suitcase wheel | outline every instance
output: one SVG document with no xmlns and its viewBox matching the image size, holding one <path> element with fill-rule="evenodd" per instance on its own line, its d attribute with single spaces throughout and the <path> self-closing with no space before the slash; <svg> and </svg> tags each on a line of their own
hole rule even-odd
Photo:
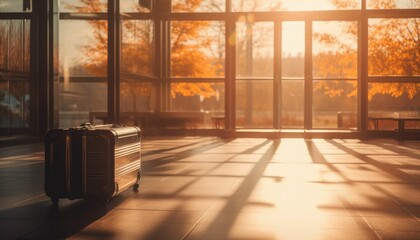
<svg viewBox="0 0 420 240">
<path fill-rule="evenodd" d="M 141 173 L 140 170 L 137 174 L 137 180 L 135 184 L 133 185 L 133 189 L 134 191 L 138 191 L 139 187 L 140 187 L 139 182 L 141 178 Z"/>
<path fill-rule="evenodd" d="M 59 199 L 58 197 L 51 197 L 51 202 L 52 200 L 53 205 L 58 205 Z"/>
</svg>

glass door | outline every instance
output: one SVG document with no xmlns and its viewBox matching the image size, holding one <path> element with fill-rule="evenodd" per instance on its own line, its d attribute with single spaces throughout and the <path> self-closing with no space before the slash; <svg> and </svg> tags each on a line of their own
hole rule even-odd
<svg viewBox="0 0 420 240">
<path fill-rule="evenodd" d="M 280 112 L 281 112 L 280 124 L 281 128 L 294 128 L 300 129 L 304 128 L 305 102 L 305 22 L 301 21 L 283 21 L 281 27 L 282 27 L 281 34 L 282 35 L 281 40 L 282 45 L 281 58 L 281 106 Z"/>
</svg>

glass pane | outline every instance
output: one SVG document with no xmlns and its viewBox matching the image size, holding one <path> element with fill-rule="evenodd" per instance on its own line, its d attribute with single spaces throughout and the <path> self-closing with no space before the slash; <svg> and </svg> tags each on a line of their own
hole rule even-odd
<svg viewBox="0 0 420 240">
<path fill-rule="evenodd" d="M 92 20 L 88 21 L 78 20 L 62 20 L 59 24 L 59 37 L 60 75 L 65 78 L 67 77 L 96 76 L 107 76 L 107 51 L 108 47 L 107 38 L 107 20 Z"/>
<path fill-rule="evenodd" d="M 226 7 L 225 6 L 225 1 L 227 0 L 204 0 L 206 1 L 201 0 L 197 1 L 198 0 L 172 0 L 172 11 L 175 12 L 225 12 Z"/>
<path fill-rule="evenodd" d="M 361 9 L 361 0 L 348 0 L 342 1 L 320 0 L 282 0 L 282 8 L 288 11 L 306 11 L 329 10 L 346 10 Z"/>
<path fill-rule="evenodd" d="M 303 128 L 304 124 L 304 81 L 282 81 L 282 117 L 281 121 L 282 125 L 282 128 Z"/>
<path fill-rule="evenodd" d="M 305 26 L 304 22 L 283 22 L 282 25 L 282 78 L 304 78 L 304 70 L 305 58 L 304 60 L 305 52 Z"/>
<path fill-rule="evenodd" d="M 282 6 L 281 0 L 264 1 L 258 0 L 232 0 L 232 11 L 237 12 L 247 12 L 268 11 L 279 11 L 283 9 Z"/>
<path fill-rule="evenodd" d="M 370 83 L 368 95 L 369 103 L 369 117 L 390 118 L 399 117 L 401 118 L 420 117 L 420 83 L 398 83 L 394 82 L 392 83 Z M 395 130 L 397 124 L 392 120 L 378 121 L 378 130 Z M 420 129 L 420 122 L 407 122 L 407 128 L 415 128 Z M 371 120 L 369 123 L 369 129 L 374 129 L 374 124 Z"/>
<path fill-rule="evenodd" d="M 68 12 L 87 13 L 92 13 L 107 12 L 107 4 L 108 0 L 58 0 L 60 1 L 59 8 L 60 12 Z"/>
<path fill-rule="evenodd" d="M 121 87 L 120 92 L 121 90 L 121 107 L 120 105 L 121 112 L 144 112 L 152 110 L 152 84 L 143 82 L 134 81 L 127 79 L 122 79 Z"/>
<path fill-rule="evenodd" d="M 225 61 L 225 27 L 224 22 L 218 21 L 173 21 L 171 24 L 171 76 L 176 77 L 223 77 L 225 69 L 224 65 Z"/>
<path fill-rule="evenodd" d="M 314 93 L 313 94 L 313 121 L 312 123 L 314 128 L 357 128 L 357 81 L 329 80 L 322 80 L 320 81 L 314 81 L 313 86 Z"/>
<path fill-rule="evenodd" d="M 120 91 L 120 123 L 124 125 L 131 126 L 135 125 L 138 126 L 143 126 L 146 119 L 150 114 L 152 110 L 153 88 L 152 84 L 143 82 L 134 81 L 130 81 L 126 79 L 122 79 Z"/>
<path fill-rule="evenodd" d="M 0 12 L 25 12 L 32 11 L 32 0 L 1 0 L 0 5 Z"/>
<path fill-rule="evenodd" d="M 251 0 L 232 0 L 232 10 L 238 12 L 268 11 L 311 11 L 318 10 L 357 9 L 361 9 L 361 0 L 336 1 L 326 0 L 275 0 L 271 1 Z"/>
<path fill-rule="evenodd" d="M 107 50 L 107 21 L 97 20 L 84 21 L 82 20 L 60 20 L 59 25 L 59 81 L 56 87 L 59 92 L 55 100 L 59 107 L 59 119 L 58 123 L 59 127 L 71 127 L 91 120 L 90 116 L 98 115 L 99 111 L 102 115 L 106 115 L 107 109 L 107 59 L 108 55 Z"/>
<path fill-rule="evenodd" d="M 236 26 L 236 77 L 264 77 L 273 78 L 273 65 L 274 31 L 273 23 L 269 22 L 250 22 L 245 19 L 240 19 Z"/>
<path fill-rule="evenodd" d="M 151 12 L 153 5 L 152 7 L 153 2 L 150 0 L 120 0 L 120 11 L 123 12 L 129 13 L 130 12 Z"/>
<path fill-rule="evenodd" d="M 326 22 L 313 22 L 313 76 L 316 78 L 357 78 L 357 53 L 358 55 L 357 46 L 357 22 L 331 21 Z"/>
<path fill-rule="evenodd" d="M 273 81 L 259 80 L 249 81 L 251 80 L 245 81 L 237 80 L 236 87 L 236 124 L 237 128 L 273 128 Z"/>
<path fill-rule="evenodd" d="M 141 75 L 152 76 L 154 75 L 154 65 L 155 61 L 154 56 L 154 40 L 153 35 L 154 31 L 153 26 L 153 21 L 149 20 L 127 20 L 122 22 L 122 33 L 121 56 L 121 77 L 125 79 L 132 79 L 134 80 Z"/>
<path fill-rule="evenodd" d="M 367 8 L 370 9 L 419 9 L 420 7 L 420 1 L 416 0 L 367 0 Z"/>
<path fill-rule="evenodd" d="M 225 92 L 223 83 L 172 83 L 171 86 L 170 109 L 171 114 L 168 116 L 173 116 L 174 120 L 185 121 L 178 127 L 197 128 L 212 128 L 213 126 L 212 118 L 224 116 L 224 112 Z"/>
<path fill-rule="evenodd" d="M 420 63 L 419 65 L 420 53 L 419 40 L 418 35 L 420 31 L 420 18 L 409 18 L 407 19 L 399 18 L 397 19 L 369 19 L 368 58 L 368 72 L 370 76 L 420 76 Z"/>
<path fill-rule="evenodd" d="M 25 128 L 29 127 L 29 119 L 30 91 L 29 87 L 30 77 L 30 20 L 0 20 L 0 128 Z"/>
<path fill-rule="evenodd" d="M 106 82 L 98 83 L 89 82 L 89 78 L 85 78 L 83 82 L 60 82 L 59 89 L 60 94 L 58 102 L 59 102 L 59 128 L 66 128 L 80 125 L 81 123 L 91 122 L 96 124 L 104 122 L 104 118 L 100 119 L 99 116 L 105 116 L 107 108 L 107 86 Z M 93 121 L 90 120 L 92 116 Z"/>
</svg>

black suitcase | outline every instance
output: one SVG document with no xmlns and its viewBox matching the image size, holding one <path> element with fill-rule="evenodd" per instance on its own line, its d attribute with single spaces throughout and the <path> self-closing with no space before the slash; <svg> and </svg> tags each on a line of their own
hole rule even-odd
<svg viewBox="0 0 420 240">
<path fill-rule="evenodd" d="M 132 186 L 134 190 L 138 190 L 141 173 L 141 130 L 137 127 L 123 127 L 115 125 L 102 125 L 92 126 L 89 124 L 84 124 L 79 127 L 67 129 L 54 129 L 49 131 L 46 136 L 45 143 L 45 191 L 52 201 L 56 204 L 60 198 L 76 199 L 79 198 L 103 200 L 107 201 L 116 194 Z"/>
</svg>

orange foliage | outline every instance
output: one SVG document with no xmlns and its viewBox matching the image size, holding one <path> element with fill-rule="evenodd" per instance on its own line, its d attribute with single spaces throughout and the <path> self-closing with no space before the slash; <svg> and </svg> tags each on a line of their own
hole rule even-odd
<svg viewBox="0 0 420 240">
<path fill-rule="evenodd" d="M 379 19 L 378 22 L 369 22 L 369 35 L 368 39 L 369 47 L 368 52 L 369 60 L 368 71 L 370 76 L 420 76 L 420 20 L 415 18 L 409 19 L 392 18 L 390 19 Z M 315 34 L 314 39 L 326 45 L 333 45 L 340 46 L 341 52 L 324 52 L 314 57 L 315 66 L 314 73 L 316 77 L 342 77 L 357 76 L 357 73 L 353 71 L 354 67 L 348 68 L 345 66 L 354 66 L 357 62 L 357 53 L 348 48 L 344 45 L 339 40 L 328 34 Z M 410 100 L 420 92 L 420 83 L 371 83 L 368 98 L 370 101 L 375 94 L 386 94 L 396 97 L 406 94 Z M 326 83 L 321 80 L 315 88 L 318 89 L 323 89 L 325 94 L 332 97 L 339 96 L 343 92 L 339 89 L 336 89 L 332 83 Z M 396 8 L 395 0 L 379 0 L 375 1 L 370 1 L 371 8 L 386 9 Z M 339 8 L 344 8 L 354 1 L 342 0 L 333 0 L 332 2 Z M 350 25 L 343 32 L 347 34 L 357 37 L 357 27 Z M 412 1 L 413 8 L 420 8 L 420 1 Z M 356 94 L 356 88 L 350 95 Z"/>
<path fill-rule="evenodd" d="M 209 37 L 204 37 L 199 34 L 211 27 L 208 22 L 202 21 L 174 21 L 171 25 L 171 77 L 215 77 L 223 75 L 223 67 L 221 62 L 216 58 L 204 52 L 206 49 L 210 49 L 213 42 Z M 216 93 L 211 83 L 173 83 L 171 90 L 171 95 L 174 99 L 179 94 L 183 96 L 187 96 L 200 95 L 206 98 L 213 96 Z M 198 6 L 201 1 L 190 1 L 188 8 Z M 174 8 L 181 8 L 182 5 L 174 5 Z"/>
<path fill-rule="evenodd" d="M 204 49 L 209 49 L 212 42 L 210 38 L 203 38 L 200 34 L 209 27 L 209 23 L 201 21 L 172 21 L 171 44 L 172 44 L 171 53 L 171 77 L 211 77 L 223 75 L 223 67 L 219 59 L 210 56 L 202 51 Z M 132 73 L 140 76 L 149 75 L 153 75 L 153 59 L 150 59 L 151 43 L 149 28 L 136 25 L 134 21 L 123 21 L 124 32 L 127 33 L 124 37 L 128 40 L 122 48 L 121 56 L 123 69 L 120 70 L 124 73 Z M 88 59 L 83 65 L 87 71 L 96 76 L 103 75 L 106 73 L 107 65 L 107 52 L 108 48 L 107 44 L 107 25 L 106 21 L 92 21 L 89 22 L 93 30 L 94 38 L 88 45 L 84 46 L 84 50 Z M 171 95 L 174 99 L 177 95 L 187 96 L 200 95 L 206 98 L 213 96 L 215 93 L 211 83 L 173 83 L 171 90 Z M 97 0 L 81 0 L 81 5 L 75 6 L 68 6 L 78 12 L 101 12 L 106 6 Z M 123 94 L 130 94 L 134 95 L 147 93 L 149 90 L 144 89 L 144 84 L 133 84 L 123 84 L 121 89 Z M 190 11 L 200 6 L 202 0 L 190 0 L 185 3 L 174 4 L 173 9 L 177 11 Z M 136 31 L 140 33 L 135 36 L 129 35 Z M 198 39 L 199 41 L 191 41 L 191 39 Z"/>
</svg>

